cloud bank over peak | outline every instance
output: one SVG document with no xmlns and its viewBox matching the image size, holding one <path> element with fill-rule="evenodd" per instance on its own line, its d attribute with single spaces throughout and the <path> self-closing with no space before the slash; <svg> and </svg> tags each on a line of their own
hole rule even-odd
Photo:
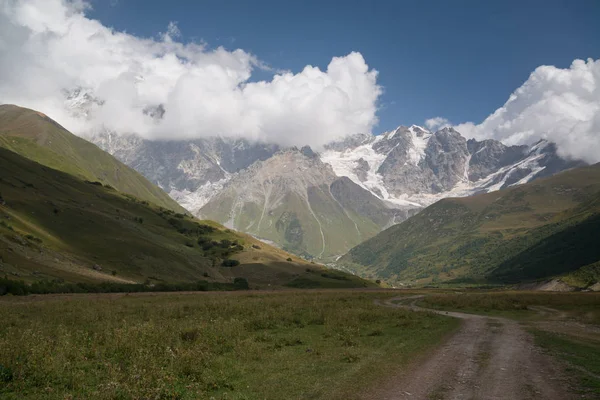
<svg viewBox="0 0 600 400">
<path fill-rule="evenodd" d="M 317 148 L 330 141 L 358 132 L 370 132 L 376 123 L 377 101 L 383 90 L 377 83 L 377 71 L 369 68 L 361 54 L 354 52 L 342 57 L 334 57 L 325 71 L 309 65 L 297 73 L 277 72 L 270 81 L 254 81 L 250 78 L 256 69 L 270 70 L 260 59 L 244 50 L 210 49 L 203 43 L 184 43 L 177 25 L 173 22 L 155 38 L 143 38 L 116 31 L 85 15 L 90 6 L 86 1 L 46 0 L 0 0 L 0 103 L 12 103 L 42 111 L 76 133 L 81 134 L 105 127 L 120 132 L 133 132 L 152 139 L 179 139 L 219 135 L 241 137 L 272 142 L 287 146 L 308 144 Z M 148 110 L 160 106 L 166 111 L 161 119 Z M 64 104 L 76 104 L 83 111 L 76 115 Z"/>
<path fill-rule="evenodd" d="M 446 127 L 452 126 L 452 125 L 448 119 L 441 117 L 436 117 L 428 119 L 425 122 L 425 126 L 430 130 L 437 130 L 442 129 Z"/>
<path fill-rule="evenodd" d="M 493 138 L 508 144 L 530 144 L 540 139 L 546 139 L 556 143 L 560 155 L 569 158 L 581 159 L 590 163 L 600 162 L 600 60 L 574 60 L 569 68 L 562 69 L 554 66 L 539 66 L 530 76 L 527 81 L 510 96 L 507 102 L 479 124 L 469 122 L 456 125 L 455 129 L 468 138 L 484 139 Z M 438 117 L 427 121 L 447 121 Z"/>
</svg>

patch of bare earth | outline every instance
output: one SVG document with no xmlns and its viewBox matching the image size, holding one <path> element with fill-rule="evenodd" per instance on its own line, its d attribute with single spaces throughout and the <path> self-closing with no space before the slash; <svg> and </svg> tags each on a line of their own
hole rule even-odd
<svg viewBox="0 0 600 400">
<path fill-rule="evenodd" d="M 406 372 L 389 380 L 370 393 L 364 395 L 365 399 L 501 399 L 528 399 L 567 400 L 577 397 L 568 392 L 567 378 L 563 375 L 560 368 L 553 359 L 534 346 L 532 337 L 515 321 L 469 314 L 429 310 L 430 311 L 463 319 L 463 324 L 460 330 L 423 362 L 408 368 Z M 393 304 L 394 299 L 386 301 L 383 305 L 395 307 L 406 307 L 420 312 L 425 309 L 405 303 L 411 299 L 403 298 L 404 304 Z M 412 297 L 413 304 L 417 297 Z"/>
</svg>

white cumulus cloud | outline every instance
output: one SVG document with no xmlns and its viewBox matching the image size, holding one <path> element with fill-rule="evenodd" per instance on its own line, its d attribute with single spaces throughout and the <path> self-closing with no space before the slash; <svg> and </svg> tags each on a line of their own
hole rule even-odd
<svg viewBox="0 0 600 400">
<path fill-rule="evenodd" d="M 278 72 L 268 81 L 254 81 L 250 78 L 256 69 L 269 69 L 260 59 L 244 50 L 210 49 L 203 43 L 185 43 L 176 24 L 171 23 L 154 38 L 143 38 L 109 28 L 85 15 L 90 6 L 84 0 L 0 0 L 0 103 L 13 103 L 42 111 L 75 133 L 82 134 L 104 127 L 120 132 L 133 132 L 152 139 L 178 139 L 217 135 L 243 137 L 286 145 L 310 145 L 318 148 L 329 141 L 358 132 L 369 132 L 377 122 L 377 102 L 382 91 L 377 82 L 377 71 L 369 68 L 361 54 L 354 52 L 342 57 L 333 57 L 326 70 L 308 65 L 299 73 Z M 82 88 L 101 100 L 100 104 L 89 104 L 86 117 L 76 116 L 65 106 L 66 91 Z M 162 104 L 166 111 L 159 121 L 143 111 Z"/>
<path fill-rule="evenodd" d="M 482 139 L 493 138 L 508 144 L 529 144 L 541 139 L 546 139 L 556 143 L 560 156 L 579 159 L 592 163 L 600 162 L 600 60 L 574 60 L 569 68 L 562 69 L 552 66 L 539 66 L 530 76 L 527 81 L 510 96 L 507 102 L 479 124 L 469 122 L 456 125 L 455 129 L 470 138 Z"/>
<path fill-rule="evenodd" d="M 442 129 L 446 127 L 452 126 L 451 122 L 447 119 L 442 117 L 436 117 L 428 119 L 425 122 L 425 126 L 430 130 L 437 130 Z"/>
</svg>

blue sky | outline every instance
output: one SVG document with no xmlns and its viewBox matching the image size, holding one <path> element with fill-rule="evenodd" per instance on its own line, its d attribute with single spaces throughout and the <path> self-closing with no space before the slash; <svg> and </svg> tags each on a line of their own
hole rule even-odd
<svg viewBox="0 0 600 400">
<path fill-rule="evenodd" d="M 467 121 L 480 122 L 505 102 L 510 94 L 524 82 L 535 68 L 541 65 L 554 65 L 560 68 L 567 68 L 575 58 L 600 58 L 600 1 L 588 0 L 566 1 L 556 0 L 506 1 L 376 1 L 369 3 L 362 1 L 210 1 L 96 0 L 88 15 L 117 30 L 148 37 L 164 31 L 170 21 L 176 21 L 181 32 L 183 41 L 201 40 L 214 47 L 239 48 L 251 52 L 275 68 L 299 71 L 308 64 L 325 68 L 333 56 L 343 56 L 352 51 L 360 52 L 370 67 L 379 71 L 378 83 L 384 87 L 378 114 L 380 121 L 375 132 L 388 130 L 400 124 L 422 124 L 426 118 L 442 116 L 456 123 Z M 253 78 L 268 79 L 263 72 Z"/>
</svg>

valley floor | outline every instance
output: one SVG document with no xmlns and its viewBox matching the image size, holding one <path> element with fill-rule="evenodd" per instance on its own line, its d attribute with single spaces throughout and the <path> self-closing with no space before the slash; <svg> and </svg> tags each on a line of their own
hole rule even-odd
<svg viewBox="0 0 600 400">
<path fill-rule="evenodd" d="M 391 292 L 351 290 L 291 291 L 275 292 L 224 292 L 3 296 L 0 301 L 0 399 L 241 399 L 358 399 L 363 388 L 372 386 L 390 371 L 399 369 L 417 355 L 435 346 L 459 325 L 457 321 L 444 316 L 380 307 L 373 300 L 393 296 Z"/>
<path fill-rule="evenodd" d="M 394 291 L 347 290 L 157 293 L 123 294 L 4 296 L 0 301 L 0 399 L 124 398 L 221 399 L 511 399 L 543 399 L 600 398 L 600 295 L 582 293 Z"/>
</svg>

